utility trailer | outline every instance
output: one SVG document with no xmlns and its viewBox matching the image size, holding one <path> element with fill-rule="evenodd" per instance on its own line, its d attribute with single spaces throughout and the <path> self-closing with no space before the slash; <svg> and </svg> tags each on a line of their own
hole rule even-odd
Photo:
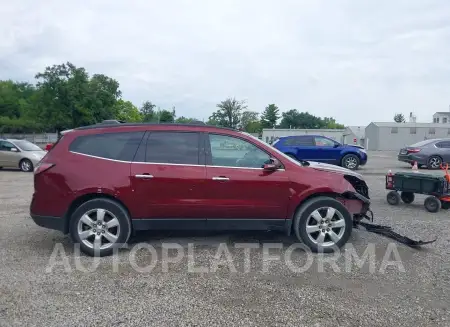
<svg viewBox="0 0 450 327">
<path fill-rule="evenodd" d="M 446 172 L 445 176 L 439 176 L 416 172 L 398 172 L 394 174 L 390 173 L 386 175 L 386 189 L 390 190 L 387 195 L 387 202 L 391 205 L 398 205 L 401 199 L 404 203 L 409 204 L 413 202 L 415 198 L 415 194 L 423 194 L 428 196 L 425 200 L 424 205 L 427 211 L 435 213 L 441 209 L 450 209 L 449 176 L 447 171 L 448 165 L 445 169 Z"/>
</svg>

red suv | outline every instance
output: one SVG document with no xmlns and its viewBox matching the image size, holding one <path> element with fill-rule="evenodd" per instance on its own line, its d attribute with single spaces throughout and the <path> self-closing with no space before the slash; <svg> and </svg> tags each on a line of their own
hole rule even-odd
<svg viewBox="0 0 450 327">
<path fill-rule="evenodd" d="M 90 255 L 110 255 L 113 249 L 127 243 L 132 231 L 153 229 L 166 230 L 184 229 L 197 230 L 278 230 L 293 234 L 313 251 L 330 251 L 335 247 L 340 247 L 348 241 L 353 227 L 353 220 L 363 218 L 370 206 L 367 184 L 358 173 L 336 166 L 295 160 L 249 134 L 232 129 L 214 127 L 203 124 L 129 124 L 116 122 L 77 128 L 66 132 L 39 163 L 34 172 L 34 192 L 30 208 L 31 217 L 38 225 L 70 234 L 73 242 L 79 243 L 82 251 Z"/>
</svg>

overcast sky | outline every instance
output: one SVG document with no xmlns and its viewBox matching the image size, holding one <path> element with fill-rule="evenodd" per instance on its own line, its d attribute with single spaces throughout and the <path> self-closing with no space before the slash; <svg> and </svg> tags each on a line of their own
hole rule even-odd
<svg viewBox="0 0 450 327">
<path fill-rule="evenodd" d="M 139 106 L 147 99 L 162 107 L 176 107 L 177 114 L 207 119 L 218 102 L 228 97 L 246 99 L 250 110 L 262 111 L 267 104 L 275 103 L 284 111 L 294 108 L 320 116 L 334 116 L 339 122 L 349 125 L 366 125 L 372 121 L 391 121 L 395 113 L 416 113 L 418 121 L 431 122 L 434 111 L 448 111 L 450 103 L 450 0 L 442 0 L 226 0 L 159 1 L 151 0 L 78 0 L 17 0 L 1 2 L 0 10 L 0 79 L 34 80 L 34 75 L 48 66 L 68 61 L 86 68 L 90 74 L 103 73 L 119 80 L 124 98 Z"/>
</svg>

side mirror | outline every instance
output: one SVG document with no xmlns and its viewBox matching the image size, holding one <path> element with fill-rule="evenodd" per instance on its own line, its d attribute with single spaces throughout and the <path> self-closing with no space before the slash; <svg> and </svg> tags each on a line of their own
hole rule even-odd
<svg viewBox="0 0 450 327">
<path fill-rule="evenodd" d="M 334 146 L 334 148 L 336 148 L 340 146 L 340 143 L 335 143 Z"/>
<path fill-rule="evenodd" d="M 273 158 L 271 158 L 270 161 L 270 163 L 265 163 L 263 167 L 264 170 L 267 171 L 274 171 L 280 168 L 281 164 L 277 159 Z"/>
<path fill-rule="evenodd" d="M 20 151 L 16 148 L 11 148 L 10 151 L 13 152 L 18 152 Z"/>
</svg>

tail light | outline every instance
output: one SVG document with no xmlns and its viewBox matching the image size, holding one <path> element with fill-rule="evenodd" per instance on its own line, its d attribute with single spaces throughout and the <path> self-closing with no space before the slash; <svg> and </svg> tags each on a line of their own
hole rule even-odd
<svg viewBox="0 0 450 327">
<path fill-rule="evenodd" d="M 408 148 L 407 151 L 409 153 L 417 153 L 421 151 L 421 149 L 419 148 Z"/>
<path fill-rule="evenodd" d="M 35 168 L 34 173 L 36 175 L 48 170 L 48 169 L 52 168 L 55 164 L 51 163 L 40 162 Z"/>
</svg>

